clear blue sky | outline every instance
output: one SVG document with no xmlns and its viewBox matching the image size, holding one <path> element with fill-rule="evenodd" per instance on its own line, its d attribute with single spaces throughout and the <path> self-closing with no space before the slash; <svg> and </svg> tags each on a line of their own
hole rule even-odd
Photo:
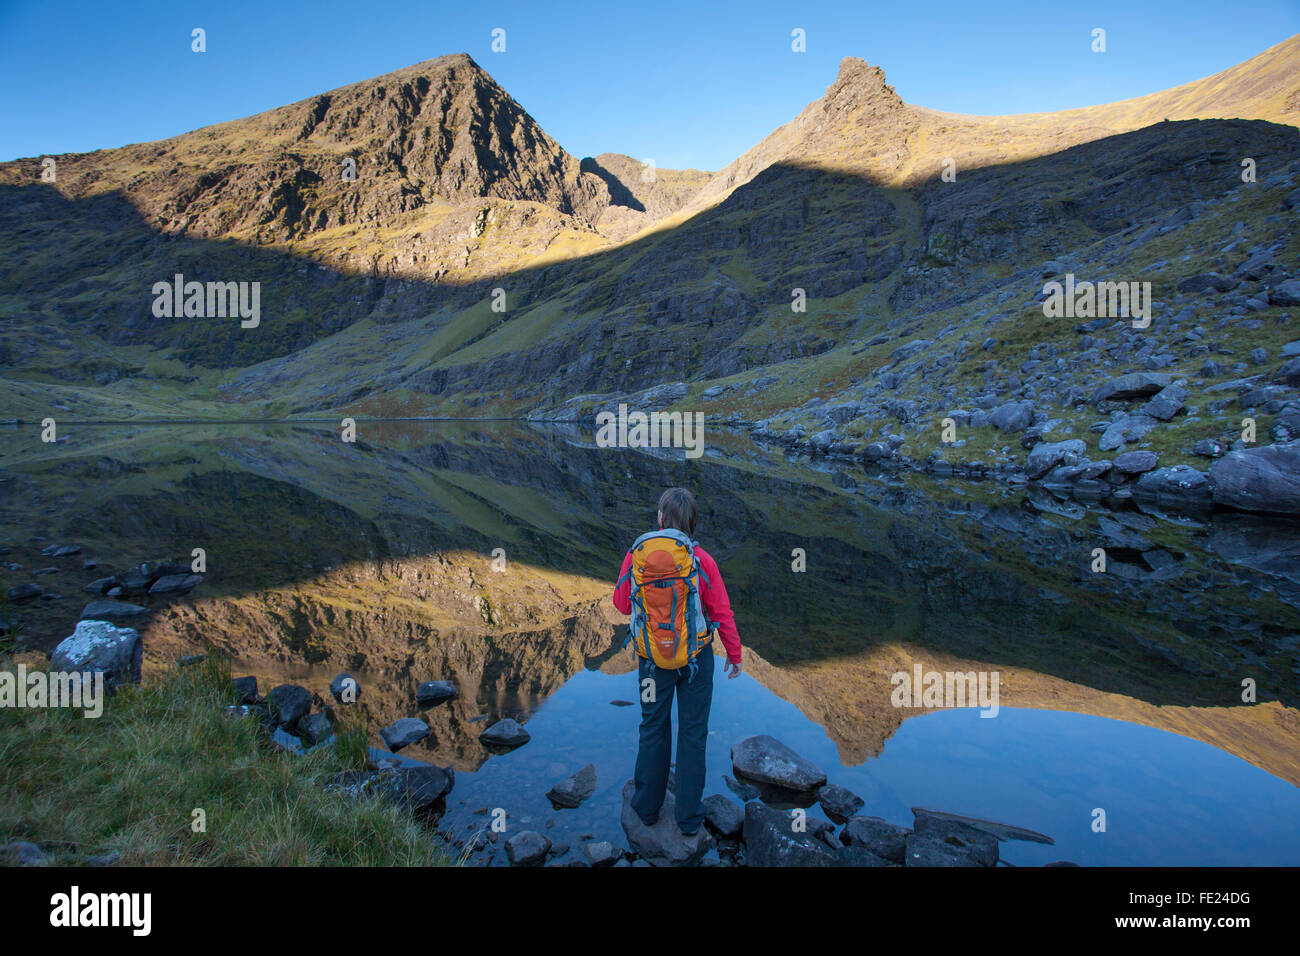
<svg viewBox="0 0 1300 956">
<path fill-rule="evenodd" d="M 579 157 L 612 151 L 653 159 L 660 167 L 718 169 L 824 93 L 845 54 L 883 67 L 889 81 L 907 102 L 962 113 L 1006 113 L 1061 109 L 1131 97 L 1210 75 L 1300 32 L 1300 0 L 1250 0 L 1250 4 L 1180 0 L 1073 3 L 1052 0 L 982 4 L 953 0 L 814 2 L 566 2 L 562 0 L 427 2 L 409 0 L 156 2 L 115 3 L 110 0 L 0 0 L 0 160 L 123 145 L 165 137 L 275 107 L 439 55 L 467 51 L 567 149 Z M 190 30 L 207 30 L 207 53 L 190 52 Z M 1107 30 L 1107 53 L 1091 52 L 1092 28 Z M 806 30 L 807 53 L 791 53 L 791 29 Z M 506 53 L 491 53 L 491 30 L 506 29 Z"/>
</svg>

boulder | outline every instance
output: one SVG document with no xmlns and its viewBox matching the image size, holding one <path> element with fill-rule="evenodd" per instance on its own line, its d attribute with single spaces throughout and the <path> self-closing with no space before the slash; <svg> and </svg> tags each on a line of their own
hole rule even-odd
<svg viewBox="0 0 1300 956">
<path fill-rule="evenodd" d="M 628 780 L 623 790 L 623 802 L 620 820 L 630 847 L 643 859 L 655 866 L 688 866 L 697 863 L 711 847 L 713 842 L 706 827 L 701 827 L 694 835 L 684 836 L 678 828 L 675 819 L 675 797 L 671 790 L 666 793 L 657 822 L 652 826 L 645 826 L 630 803 L 635 789 L 635 783 Z"/>
<path fill-rule="evenodd" d="M 1073 464 L 1086 453 L 1086 444 L 1079 438 L 1056 442 L 1041 442 L 1035 446 L 1028 456 L 1026 466 L 1026 475 L 1032 479 L 1038 479 L 1059 464 Z"/>
<path fill-rule="evenodd" d="M 1172 384 L 1164 388 L 1142 407 L 1141 413 L 1161 421 L 1169 421 L 1184 409 L 1186 400 L 1189 394 L 1186 388 L 1176 384 Z"/>
<path fill-rule="evenodd" d="M 507 858 L 512 866 L 536 866 L 543 862 L 552 845 L 550 839 L 536 831 L 528 830 L 514 834 L 506 842 L 505 847 Z"/>
<path fill-rule="evenodd" d="M 845 826 L 840 835 L 840 841 L 849 846 L 859 846 L 888 861 L 902 864 L 905 857 L 905 841 L 910 831 L 906 828 L 889 822 L 879 817 L 854 816 Z"/>
<path fill-rule="evenodd" d="M 332 734 L 332 728 L 328 716 L 323 713 L 311 713 L 300 718 L 297 725 L 297 733 L 309 747 L 319 744 L 329 739 Z"/>
<path fill-rule="evenodd" d="M 993 865 L 984 862 L 985 856 L 983 847 L 958 841 L 949 842 L 935 835 L 923 835 L 912 833 L 907 837 L 905 863 L 909 867 L 973 867 Z"/>
<path fill-rule="evenodd" d="M 729 838 L 738 836 L 741 832 L 744 821 L 744 810 L 742 806 L 719 793 L 706 797 L 702 802 L 706 823 L 720 836 Z"/>
<path fill-rule="evenodd" d="M 932 838 L 950 847 L 957 848 L 983 866 L 995 866 L 998 859 L 998 838 L 990 833 L 950 817 L 922 813 L 915 816 L 913 836 L 919 838 Z M 908 865 L 917 865 L 909 861 Z"/>
<path fill-rule="evenodd" d="M 746 864 L 751 867 L 808 866 L 820 867 L 837 865 L 837 856 L 810 826 L 807 830 L 796 829 L 796 823 L 801 818 L 791 811 L 782 811 L 767 807 L 757 800 L 746 804 L 743 830 L 746 849 Z"/>
<path fill-rule="evenodd" d="M 1230 452 L 1210 466 L 1208 480 L 1214 502 L 1219 505 L 1245 511 L 1293 515 L 1300 514 L 1300 439 L 1290 442 Z"/>
<path fill-rule="evenodd" d="M 83 620 L 78 622 L 72 634 L 59 643 L 50 657 L 51 670 L 64 673 L 81 672 L 104 673 L 104 687 L 111 689 L 127 684 L 138 684 L 141 679 L 143 643 L 137 631 L 100 620 Z"/>
<path fill-rule="evenodd" d="M 312 704 L 311 695 L 306 689 L 298 685 L 284 684 L 274 688 L 267 697 L 275 720 L 276 726 L 289 731 L 294 730 L 299 720 L 310 712 Z"/>
<path fill-rule="evenodd" d="M 1180 281 L 1177 286 L 1178 291 L 1189 293 L 1202 293 L 1207 291 L 1226 292 L 1233 290 L 1240 284 L 1240 280 L 1213 272 L 1209 272 L 1188 277 Z"/>
<path fill-rule="evenodd" d="M 1183 508 L 1206 509 L 1212 505 L 1211 488 L 1205 473 L 1190 467 L 1182 465 L 1155 469 L 1142 475 L 1133 486 L 1134 501 L 1162 508 L 1178 509 Z"/>
<path fill-rule="evenodd" d="M 623 850 L 612 842 L 606 841 L 599 841 L 586 844 L 583 848 L 583 853 L 587 861 L 594 867 L 615 866 L 623 856 Z"/>
<path fill-rule="evenodd" d="M 1027 401 L 1009 402 L 999 406 L 990 413 L 990 423 L 1000 431 L 1012 434 L 1022 432 L 1032 423 L 1035 403 Z"/>
<path fill-rule="evenodd" d="M 114 600 L 102 600 L 88 603 L 82 610 L 81 616 L 82 620 L 98 620 L 105 621 L 132 620 L 148 613 L 145 607 L 132 603 Z"/>
<path fill-rule="evenodd" d="M 852 817 L 865 803 L 863 799 L 847 789 L 836 784 L 828 783 L 816 789 L 815 793 L 821 807 L 831 820 L 842 823 Z"/>
<path fill-rule="evenodd" d="M 6 589 L 8 600 L 14 603 L 25 603 L 40 597 L 45 590 L 35 583 L 25 582 Z"/>
<path fill-rule="evenodd" d="M 589 764 L 568 778 L 552 787 L 546 794 L 553 805 L 563 808 L 577 808 L 594 793 L 597 781 L 594 765 Z"/>
<path fill-rule="evenodd" d="M 848 845 L 835 850 L 836 866 L 863 867 L 885 867 L 897 865 L 877 855 L 864 847 L 856 845 Z"/>
<path fill-rule="evenodd" d="M 1101 451 L 1110 451 L 1118 449 L 1125 444 L 1139 440 L 1157 426 L 1157 421 L 1144 413 L 1124 416 L 1111 423 L 1106 429 L 1099 440 L 1098 446 Z"/>
<path fill-rule="evenodd" d="M 440 680 L 422 682 L 418 684 L 416 692 L 416 699 L 419 706 L 430 707 L 435 706 L 454 699 L 459 696 L 457 689 L 450 681 Z"/>
<path fill-rule="evenodd" d="M 1271 306 L 1293 306 L 1300 305 L 1300 279 L 1290 279 L 1268 289 L 1268 301 Z"/>
<path fill-rule="evenodd" d="M 157 595 L 171 593 L 186 593 L 203 581 L 203 575 L 192 573 L 166 575 L 159 578 L 148 588 L 149 595 Z"/>
<path fill-rule="evenodd" d="M 232 682 L 236 703 L 240 705 L 252 704 L 259 699 L 257 678 L 251 675 L 234 678 Z"/>
<path fill-rule="evenodd" d="M 1144 450 L 1136 450 L 1117 455 L 1113 462 L 1113 469 L 1121 475 L 1129 477 L 1145 473 L 1155 468 L 1159 460 L 1155 453 Z"/>
<path fill-rule="evenodd" d="M 479 739 L 484 744 L 500 747 L 518 747 L 528 742 L 532 737 L 521 725 L 511 718 L 505 718 L 490 726 L 480 734 Z"/>
<path fill-rule="evenodd" d="M 734 772 L 749 779 L 771 784 L 793 791 L 810 791 L 826 783 L 826 774 L 821 769 L 770 736 L 758 735 L 741 741 L 731 749 L 731 759 Z"/>
<path fill-rule="evenodd" d="M 423 739 L 429 735 L 430 729 L 427 724 L 415 718 L 401 718 L 380 731 L 380 735 L 388 749 L 395 753 L 399 750 Z"/>
<path fill-rule="evenodd" d="M 1097 388 L 1091 396 L 1091 402 L 1095 404 L 1109 400 L 1113 401 L 1134 399 L 1154 395 L 1173 383 L 1173 378 L 1170 374 L 1150 372 L 1134 372 L 1111 379 Z"/>
</svg>

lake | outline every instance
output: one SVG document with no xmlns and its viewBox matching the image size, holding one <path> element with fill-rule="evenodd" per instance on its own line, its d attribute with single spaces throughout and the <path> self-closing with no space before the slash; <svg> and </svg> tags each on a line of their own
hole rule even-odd
<svg viewBox="0 0 1300 956">
<path fill-rule="evenodd" d="M 1300 528 L 1282 520 L 1218 514 L 1207 520 L 1100 508 L 1013 485 L 933 481 L 844 462 L 799 460 L 721 430 L 709 430 L 701 459 L 666 451 L 601 448 L 580 428 L 503 422 L 361 422 L 353 444 L 323 424 L 63 425 L 61 442 L 44 445 L 33 427 L 0 430 L 0 520 L 7 585 L 28 579 L 46 545 L 78 543 L 99 566 L 68 565 L 37 580 L 57 595 L 18 610 L 26 646 L 48 650 L 73 630 L 90 580 L 150 559 L 205 554 L 204 583 L 184 598 L 145 600 L 146 676 L 208 646 L 223 648 L 264 686 L 294 679 L 327 700 L 329 679 L 346 669 L 363 687 L 359 711 L 373 731 L 400 717 L 422 716 L 433 732 L 400 755 L 454 767 L 458 776 L 441 827 L 462 835 L 485 825 L 493 808 L 561 843 L 622 838 L 618 796 L 634 762 L 638 708 L 610 703 L 637 699 L 623 621 L 607 600 L 626 546 L 652 523 L 659 492 L 675 484 L 693 489 L 702 511 L 697 537 L 720 563 L 746 649 L 744 676 L 715 682 L 706 791 L 731 795 L 730 746 L 755 733 L 777 737 L 865 800 L 864 813 L 910 825 L 912 806 L 985 817 L 1047 833 L 1056 844 L 1004 843 L 1003 859 L 1020 866 L 1066 859 L 1086 865 L 1300 865 Z M 997 674 L 998 712 L 989 720 L 974 707 L 895 707 L 896 674 Z M 552 809 L 545 790 L 590 762 L 597 768 L 597 793 L 577 810 Z M 488 752 L 476 736 L 501 716 L 524 722 L 533 739 L 510 753 Z M 424 712 L 413 701 L 418 681 L 452 680 L 461 697 Z"/>
</svg>

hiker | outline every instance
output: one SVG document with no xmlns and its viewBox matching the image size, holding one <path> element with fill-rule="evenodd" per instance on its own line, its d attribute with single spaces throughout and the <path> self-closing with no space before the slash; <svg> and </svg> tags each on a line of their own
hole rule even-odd
<svg viewBox="0 0 1300 956">
<path fill-rule="evenodd" d="M 638 679 L 642 710 L 632 806 L 644 824 L 653 825 L 658 819 L 667 786 L 671 754 L 671 704 L 676 694 L 678 714 L 675 796 L 677 825 L 683 835 L 695 834 L 705 818 L 701 804 L 705 779 L 705 750 L 713 685 L 714 660 L 711 642 L 716 630 L 726 651 L 729 680 L 741 674 L 741 644 L 727 594 L 716 561 L 692 539 L 697 525 L 697 506 L 690 491 L 673 487 L 662 494 L 658 506 L 658 530 L 639 536 L 624 559 L 612 599 L 619 612 L 631 615 L 628 639 L 634 642 L 638 658 Z"/>
</svg>

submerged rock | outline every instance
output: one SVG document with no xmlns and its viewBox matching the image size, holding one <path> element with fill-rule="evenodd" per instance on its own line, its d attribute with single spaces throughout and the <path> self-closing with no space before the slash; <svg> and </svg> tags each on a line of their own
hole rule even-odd
<svg viewBox="0 0 1300 956">
<path fill-rule="evenodd" d="M 522 830 L 506 841 L 506 854 L 511 866 L 537 866 L 545 859 L 551 848 L 551 841 L 535 830 Z"/>
<path fill-rule="evenodd" d="M 546 795 L 555 806 L 571 809 L 578 807 L 594 793 L 597 780 L 594 765 L 589 764 L 565 780 L 552 787 Z"/>
</svg>

